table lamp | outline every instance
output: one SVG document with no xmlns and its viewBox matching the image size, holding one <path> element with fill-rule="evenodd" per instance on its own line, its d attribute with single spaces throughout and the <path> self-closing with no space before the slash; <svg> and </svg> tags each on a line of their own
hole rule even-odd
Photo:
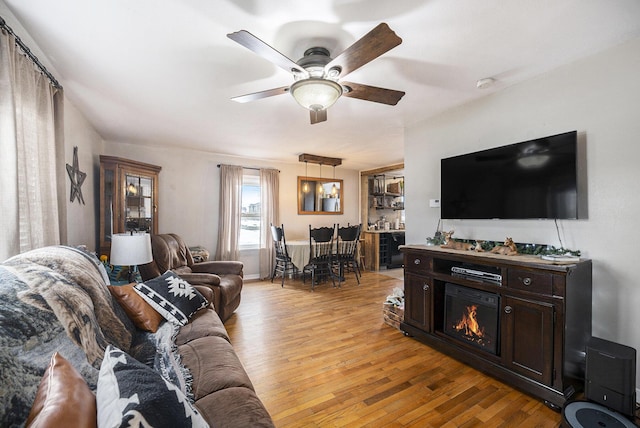
<svg viewBox="0 0 640 428">
<path fill-rule="evenodd" d="M 121 234 L 113 234 L 111 238 L 111 257 L 110 264 L 120 266 L 129 266 L 129 282 L 133 282 L 134 276 L 134 270 L 137 265 L 149 263 L 153 260 L 150 237 L 149 233 L 125 233 Z"/>
</svg>

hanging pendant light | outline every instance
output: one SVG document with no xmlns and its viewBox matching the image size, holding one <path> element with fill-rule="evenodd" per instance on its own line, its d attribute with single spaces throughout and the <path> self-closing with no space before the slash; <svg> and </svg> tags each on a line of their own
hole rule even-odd
<svg viewBox="0 0 640 428">
<path fill-rule="evenodd" d="M 333 185 L 331 190 L 331 194 L 335 196 L 337 195 L 337 188 L 335 180 L 335 164 L 333 167 L 333 181 L 334 179 Z"/>
<path fill-rule="evenodd" d="M 320 175 L 317 190 L 318 188 L 318 194 L 322 195 L 323 194 L 322 177 L 322 163 L 319 163 L 320 170 L 319 175 Z"/>
<path fill-rule="evenodd" d="M 309 192 L 308 172 L 308 163 L 309 162 L 305 161 L 305 178 L 302 189 L 305 194 Z"/>
</svg>

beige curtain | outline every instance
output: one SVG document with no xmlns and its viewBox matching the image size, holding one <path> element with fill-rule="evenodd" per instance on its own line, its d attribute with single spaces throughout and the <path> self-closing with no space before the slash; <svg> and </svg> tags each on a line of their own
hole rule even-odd
<svg viewBox="0 0 640 428">
<path fill-rule="evenodd" d="M 16 46 L 14 36 L 1 29 L 0 34 L 0 152 L 0 204 L 2 208 L 0 222 L 3 237 L 0 241 L 0 261 L 18 253 L 43 246 L 58 244 L 66 241 L 66 218 L 64 196 L 59 191 L 60 183 L 63 190 L 64 168 L 64 142 L 62 138 L 62 91 L 54 88 L 50 82 Z M 62 219 L 65 225 L 61 227 Z M 62 160 L 62 164 L 55 165 Z"/>
<path fill-rule="evenodd" d="M 226 165 L 220 165 L 220 201 L 217 244 L 215 256 L 215 260 L 239 260 L 238 242 L 239 242 L 242 202 L 242 194 L 243 168 L 240 166 Z"/>
<path fill-rule="evenodd" d="M 261 204 L 260 242 L 259 259 L 259 270 L 260 278 L 267 278 L 271 276 L 274 263 L 274 246 L 270 228 L 270 224 L 279 225 L 279 171 L 274 169 L 260 169 Z"/>
</svg>

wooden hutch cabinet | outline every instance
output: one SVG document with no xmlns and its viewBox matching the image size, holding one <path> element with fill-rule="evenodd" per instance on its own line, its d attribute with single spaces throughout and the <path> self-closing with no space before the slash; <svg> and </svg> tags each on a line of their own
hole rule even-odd
<svg viewBox="0 0 640 428">
<path fill-rule="evenodd" d="M 444 249 L 437 247 L 410 245 L 402 248 L 405 258 L 405 310 L 402 331 L 445 353 L 524 391 L 541 398 L 550 406 L 558 408 L 584 386 L 585 352 L 586 344 L 591 335 L 592 291 L 592 265 L 590 260 L 582 260 L 573 264 L 557 265 L 534 256 L 508 256 Z"/>
<path fill-rule="evenodd" d="M 158 177 L 161 167 L 131 160 L 108 156 L 100 156 L 100 194 L 99 253 L 109 255 L 111 243 L 111 235 L 115 233 L 122 233 L 130 231 L 138 231 L 158 234 Z"/>
</svg>

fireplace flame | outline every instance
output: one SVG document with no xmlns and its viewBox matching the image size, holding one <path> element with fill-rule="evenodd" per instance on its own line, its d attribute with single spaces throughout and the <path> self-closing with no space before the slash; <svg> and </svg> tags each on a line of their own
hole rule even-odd
<svg viewBox="0 0 640 428">
<path fill-rule="evenodd" d="M 462 314 L 462 318 L 455 326 L 454 324 L 454 329 L 458 332 L 464 332 L 464 335 L 472 339 L 480 339 L 484 337 L 484 328 L 479 325 L 477 318 L 477 305 L 466 306 L 466 313 Z"/>
</svg>

